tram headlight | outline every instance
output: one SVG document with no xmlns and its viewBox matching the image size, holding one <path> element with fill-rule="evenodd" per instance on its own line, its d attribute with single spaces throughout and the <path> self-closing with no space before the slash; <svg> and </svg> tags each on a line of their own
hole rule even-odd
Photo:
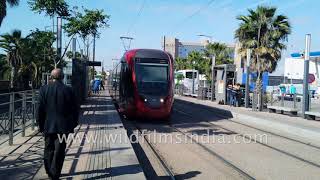
<svg viewBox="0 0 320 180">
<path fill-rule="evenodd" d="M 160 100 L 161 103 L 164 103 L 164 99 L 162 97 Z"/>
</svg>

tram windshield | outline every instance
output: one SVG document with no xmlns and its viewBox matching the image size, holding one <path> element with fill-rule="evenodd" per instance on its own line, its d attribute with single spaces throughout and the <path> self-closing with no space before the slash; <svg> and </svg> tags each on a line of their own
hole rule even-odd
<svg viewBox="0 0 320 180">
<path fill-rule="evenodd" d="M 136 63 L 135 68 L 136 78 L 139 92 L 144 94 L 155 95 L 163 95 L 167 94 L 168 82 L 168 64 L 150 63 Z"/>
</svg>

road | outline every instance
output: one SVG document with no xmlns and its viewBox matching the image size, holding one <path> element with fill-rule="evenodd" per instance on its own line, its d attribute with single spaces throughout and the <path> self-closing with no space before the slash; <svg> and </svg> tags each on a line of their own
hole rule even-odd
<svg viewBox="0 0 320 180">
<path fill-rule="evenodd" d="M 140 162 L 143 166 L 146 176 L 150 179 L 158 178 L 169 179 L 281 179 L 320 179 L 320 147 L 303 141 L 290 138 L 285 134 L 281 134 L 269 133 L 268 129 L 258 129 L 234 122 L 231 116 L 217 114 L 214 108 L 191 103 L 181 100 L 175 100 L 172 116 L 170 122 L 162 122 L 134 120 L 124 120 L 124 123 L 130 135 L 134 134 L 140 143 L 133 143 Z"/>
</svg>

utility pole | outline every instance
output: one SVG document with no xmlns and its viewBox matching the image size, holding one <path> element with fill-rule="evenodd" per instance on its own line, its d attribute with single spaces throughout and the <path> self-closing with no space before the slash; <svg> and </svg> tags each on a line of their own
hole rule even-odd
<svg viewBox="0 0 320 180">
<path fill-rule="evenodd" d="M 307 34 L 305 38 L 305 45 L 304 62 L 304 71 L 303 88 L 303 96 L 302 113 L 302 114 L 305 119 L 305 112 L 308 111 L 309 111 L 309 81 L 308 83 L 309 75 L 309 67 L 310 53 L 311 35 L 312 34 Z"/>
<path fill-rule="evenodd" d="M 55 67 L 56 69 L 58 64 L 57 63 L 61 60 L 62 52 L 62 19 L 61 17 L 57 17 L 57 56 L 55 62 Z"/>
<path fill-rule="evenodd" d="M 250 87 L 249 89 L 250 83 L 249 85 L 250 81 L 249 82 L 250 75 L 249 77 L 250 71 L 250 67 L 251 53 L 251 49 L 247 49 L 247 55 L 246 70 L 246 77 L 245 92 L 245 108 L 249 108 L 249 99 L 250 93 L 249 95 Z"/>
<path fill-rule="evenodd" d="M 212 63 L 211 68 L 211 74 L 212 72 L 211 77 L 212 77 L 211 84 L 211 101 L 214 101 L 215 97 L 215 78 L 216 80 L 214 68 L 215 66 L 215 55 L 212 55 L 211 58 Z"/>
<path fill-rule="evenodd" d="M 192 73 L 192 81 L 193 79 L 192 84 L 192 95 L 195 94 L 195 76 L 194 78 L 195 72 L 195 66 L 194 68 L 195 64 L 195 61 L 193 61 L 192 64 L 193 64 Z"/>
<path fill-rule="evenodd" d="M 113 65 L 112 70 L 115 68 L 115 63 L 120 59 L 114 58 L 112 60 L 112 67 Z"/>
<path fill-rule="evenodd" d="M 83 49 L 80 49 L 81 59 L 83 59 Z"/>
<path fill-rule="evenodd" d="M 72 41 L 72 51 L 73 59 L 76 59 L 76 38 L 73 38 Z"/>
<path fill-rule="evenodd" d="M 87 48 L 86 46 L 87 50 L 87 55 L 86 53 L 87 57 L 88 62 L 90 58 L 89 57 L 89 38 L 88 36 L 87 43 Z"/>
<path fill-rule="evenodd" d="M 93 37 L 93 62 L 95 62 L 95 47 L 96 43 L 95 45 L 96 38 L 96 34 L 94 34 Z M 92 79 L 94 79 L 95 70 L 95 66 L 93 64 L 93 66 L 92 69 L 93 67 Z"/>
<path fill-rule="evenodd" d="M 163 51 L 166 51 L 166 47 L 165 49 L 166 43 L 166 37 L 164 35 L 163 40 Z"/>
</svg>

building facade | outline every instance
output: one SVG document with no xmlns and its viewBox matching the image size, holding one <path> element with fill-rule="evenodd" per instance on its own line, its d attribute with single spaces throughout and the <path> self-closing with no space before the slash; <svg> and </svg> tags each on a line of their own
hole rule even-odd
<svg viewBox="0 0 320 180">
<path fill-rule="evenodd" d="M 180 57 L 181 58 L 187 58 L 188 54 L 192 52 L 192 51 L 203 52 L 208 44 L 209 44 L 209 41 L 207 40 L 202 41 L 198 42 L 188 42 L 180 41 L 179 39 L 175 38 L 167 37 L 163 37 L 162 40 L 162 48 L 166 51 L 170 53 L 174 58 Z M 235 49 L 235 45 L 231 45 L 227 44 L 228 47 L 232 49 Z M 235 51 L 232 51 L 232 55 L 230 56 L 234 56 L 235 55 Z"/>
</svg>

